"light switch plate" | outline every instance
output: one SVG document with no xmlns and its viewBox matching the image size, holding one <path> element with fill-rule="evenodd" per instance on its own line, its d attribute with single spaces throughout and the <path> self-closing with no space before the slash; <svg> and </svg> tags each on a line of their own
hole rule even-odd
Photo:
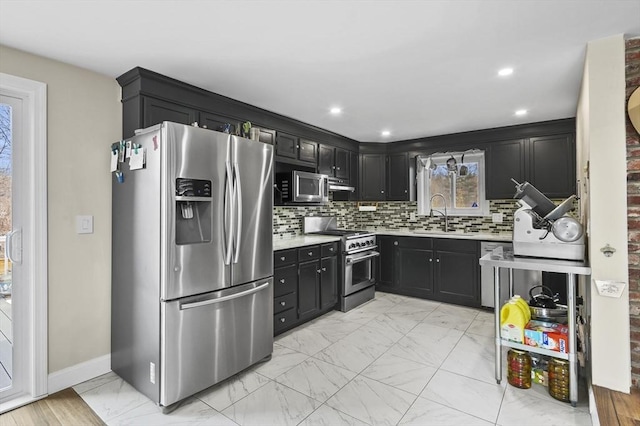
<svg viewBox="0 0 640 426">
<path fill-rule="evenodd" d="M 78 234 L 93 234 L 93 215 L 77 215 L 76 218 L 76 230 Z"/>
<path fill-rule="evenodd" d="M 493 213 L 492 216 L 492 222 L 495 223 L 502 223 L 503 221 L 503 213 Z"/>
</svg>

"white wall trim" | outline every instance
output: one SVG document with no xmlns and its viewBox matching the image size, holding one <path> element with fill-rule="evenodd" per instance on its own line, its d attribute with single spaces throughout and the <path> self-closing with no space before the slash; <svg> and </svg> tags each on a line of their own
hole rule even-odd
<svg viewBox="0 0 640 426">
<path fill-rule="evenodd" d="M 48 392 L 51 394 L 78 384 L 107 373 L 111 371 L 111 355 L 107 354 L 58 371 L 48 375 Z"/>
<path fill-rule="evenodd" d="M 591 416 L 592 426 L 600 426 L 599 418 L 597 409 L 597 405 L 596 403 L 592 385 L 590 384 L 588 388 L 589 408 L 590 414 Z"/>
<path fill-rule="evenodd" d="M 17 396 L 29 395 L 33 400 L 47 394 L 48 350 L 47 338 L 48 334 L 48 315 L 47 222 L 47 84 L 3 73 L 0 73 L 0 89 L 5 93 L 15 95 L 23 100 L 27 114 L 24 118 L 28 120 L 25 127 L 24 138 L 25 152 L 30 160 L 25 165 L 24 177 L 30 212 L 27 222 L 31 228 L 27 243 L 22 245 L 27 251 L 26 255 L 32 260 L 30 270 L 28 271 L 29 315 L 26 320 L 26 329 L 19 331 L 29 336 L 28 351 L 26 358 L 27 380 Z"/>
</svg>

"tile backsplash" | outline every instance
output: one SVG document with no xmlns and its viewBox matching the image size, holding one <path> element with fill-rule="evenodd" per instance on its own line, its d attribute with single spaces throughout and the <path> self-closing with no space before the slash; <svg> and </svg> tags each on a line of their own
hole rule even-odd
<svg viewBox="0 0 640 426">
<path fill-rule="evenodd" d="M 432 218 L 428 216 L 415 216 L 415 220 L 411 220 L 411 214 L 417 212 L 417 202 L 413 201 L 389 202 L 377 202 L 377 211 L 358 211 L 358 202 L 351 202 L 333 201 L 326 205 L 320 206 L 301 206 L 289 207 L 278 206 L 273 209 L 273 234 L 282 238 L 294 237 L 303 233 L 303 216 L 336 216 L 338 220 L 338 227 L 348 229 L 368 229 L 413 230 L 439 230 L 443 228 L 444 219 L 438 215 Z M 503 213 L 503 223 L 493 223 L 491 215 L 482 217 L 473 217 L 453 216 L 449 218 L 450 227 L 456 230 L 466 230 L 466 232 L 499 233 L 507 233 L 512 231 L 513 215 L 518 206 L 515 200 L 490 200 L 490 213 Z"/>
</svg>

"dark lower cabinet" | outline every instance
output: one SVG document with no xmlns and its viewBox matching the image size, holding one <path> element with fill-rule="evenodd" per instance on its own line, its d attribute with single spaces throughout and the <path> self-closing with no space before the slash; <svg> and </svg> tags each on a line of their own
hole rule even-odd
<svg viewBox="0 0 640 426">
<path fill-rule="evenodd" d="M 330 309 L 334 309 L 338 300 L 338 284 L 337 279 L 338 265 L 337 256 L 330 257 L 324 258 L 321 261 L 320 286 L 320 310 Z"/>
<path fill-rule="evenodd" d="M 380 251 L 378 280 L 376 286 L 378 290 L 410 296 L 469 306 L 480 306 L 479 257 L 479 242 L 471 240 L 439 239 L 424 237 L 404 237 L 378 236 L 378 247 Z"/>
<path fill-rule="evenodd" d="M 307 246 L 295 249 L 278 250 L 274 252 L 274 334 L 276 335 L 295 327 L 335 308 L 338 298 L 338 242 L 333 242 L 320 245 Z"/>
</svg>

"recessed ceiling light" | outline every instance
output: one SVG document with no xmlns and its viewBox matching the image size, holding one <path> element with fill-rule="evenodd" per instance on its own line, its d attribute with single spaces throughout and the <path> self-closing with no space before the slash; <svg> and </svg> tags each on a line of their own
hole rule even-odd
<svg viewBox="0 0 640 426">
<path fill-rule="evenodd" d="M 336 115 L 340 114 L 342 111 L 343 110 L 339 107 L 333 107 L 330 109 L 330 113 Z"/>
<path fill-rule="evenodd" d="M 512 74 L 514 70 L 512 69 L 514 68 L 503 68 L 498 71 L 498 75 L 501 76 L 508 76 Z"/>
<path fill-rule="evenodd" d="M 383 137 L 387 137 L 390 136 L 391 132 L 388 130 L 383 130 L 381 133 L 381 134 Z"/>
<path fill-rule="evenodd" d="M 523 109 L 515 111 L 515 115 L 518 116 L 523 116 L 527 114 L 529 112 L 525 109 Z"/>
</svg>

